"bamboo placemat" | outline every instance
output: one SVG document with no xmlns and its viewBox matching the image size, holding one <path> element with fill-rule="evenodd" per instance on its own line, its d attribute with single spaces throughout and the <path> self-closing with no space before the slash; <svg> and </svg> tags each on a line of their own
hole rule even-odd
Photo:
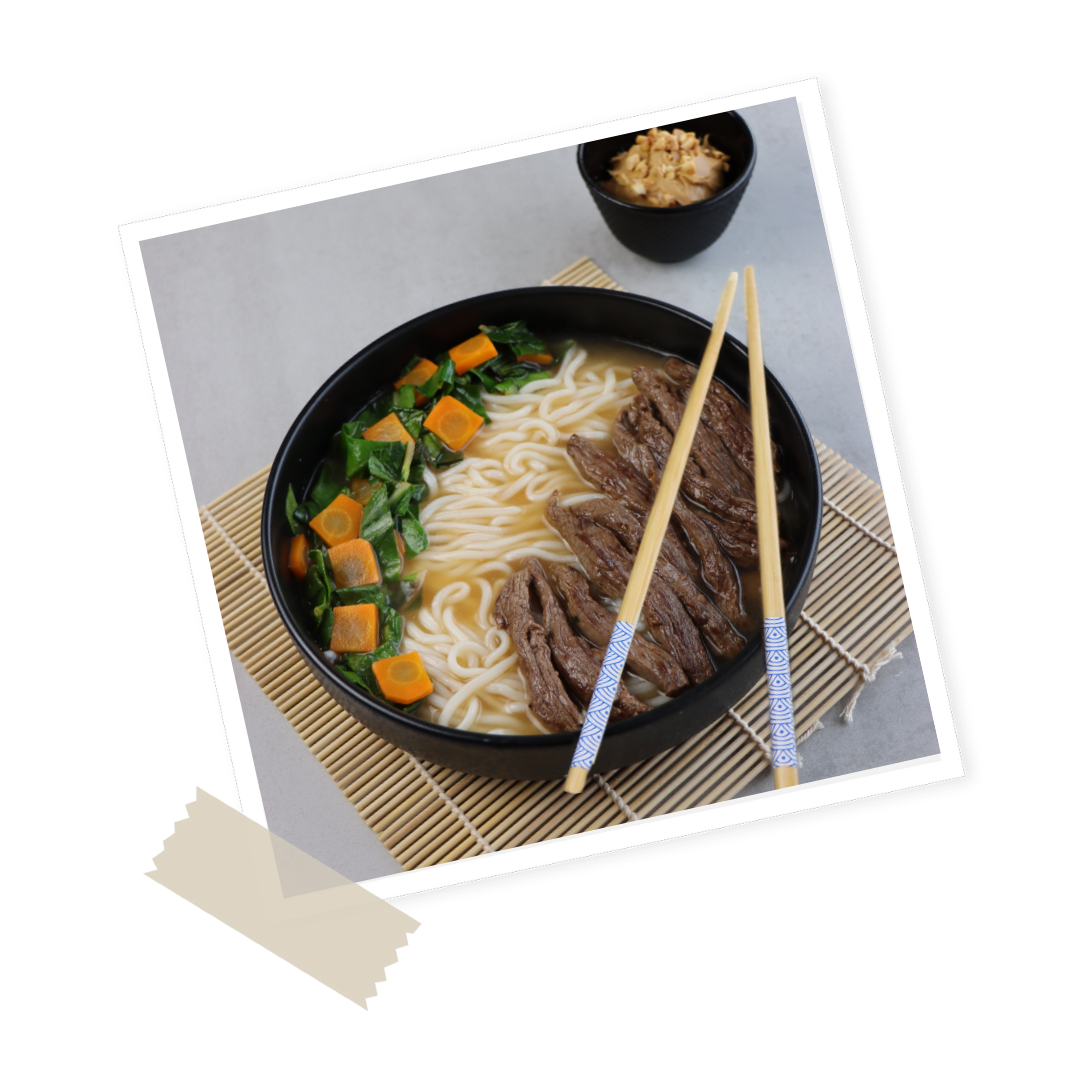
<svg viewBox="0 0 1080 1080">
<path fill-rule="evenodd" d="M 315 681 L 279 618 L 266 585 L 260 550 L 260 515 L 269 466 L 200 509 L 201 518 L 228 643 L 235 656 L 283 714 L 384 845 L 405 869 L 418 868 L 729 799 L 768 768 L 768 699 L 764 679 L 735 707 L 690 741 L 656 757 L 602 776 L 579 797 L 565 797 L 561 781 L 523 782 L 476 777 L 422 761 L 378 738 L 339 706 Z M 808 602 L 789 643 L 799 741 L 820 727 L 820 717 L 845 695 L 859 692 L 912 629 L 881 487 L 816 440 L 822 472 L 826 509 Z M 581 284 L 621 288 L 586 258 L 543 284 Z"/>
</svg>

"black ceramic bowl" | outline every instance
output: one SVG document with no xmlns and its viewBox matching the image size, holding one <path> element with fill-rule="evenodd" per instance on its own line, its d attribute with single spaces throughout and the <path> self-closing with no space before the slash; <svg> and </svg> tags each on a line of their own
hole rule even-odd
<svg viewBox="0 0 1080 1080">
<path fill-rule="evenodd" d="M 580 172 L 607 225 L 618 240 L 632 251 L 654 261 L 667 263 L 683 261 L 701 252 L 715 242 L 727 227 L 747 187 L 756 159 L 756 149 L 750 129 L 736 112 L 728 112 L 682 121 L 678 125 L 682 130 L 694 132 L 702 141 L 708 134 L 712 145 L 730 156 L 730 169 L 726 174 L 723 188 L 715 195 L 698 203 L 676 207 L 648 207 L 625 202 L 608 193 L 602 185 L 610 179 L 609 170 L 612 157 L 630 147 L 638 134 L 647 134 L 647 129 L 578 145 L 577 159 Z"/>
<path fill-rule="evenodd" d="M 263 560 L 271 595 L 286 626 L 317 680 L 352 716 L 387 741 L 428 761 L 477 775 L 526 780 L 551 779 L 566 775 L 577 735 L 502 736 L 455 730 L 418 719 L 374 698 L 342 677 L 326 659 L 313 637 L 301 592 L 287 569 L 289 533 L 284 510 L 288 485 L 304 498 L 334 433 L 385 389 L 411 355 L 433 355 L 474 334 L 479 324 L 500 324 L 521 318 L 540 336 L 593 335 L 617 339 L 698 363 L 711 328 L 705 320 L 662 302 L 616 291 L 573 287 L 535 287 L 498 292 L 461 301 L 412 320 L 362 349 L 325 382 L 298 416 L 284 439 L 269 474 L 261 521 Z M 687 740 L 738 702 L 764 672 L 764 655 L 759 635 L 732 661 L 702 685 L 642 715 L 613 724 L 606 733 L 595 768 L 602 772 L 649 757 Z M 783 453 L 783 471 L 794 489 L 785 534 L 799 551 L 786 591 L 789 625 L 799 616 L 809 588 L 822 514 L 822 482 L 810 432 L 793 402 L 772 375 L 767 373 L 772 432 Z M 719 359 L 717 376 L 745 399 L 748 373 L 746 348 L 726 336 Z"/>
</svg>

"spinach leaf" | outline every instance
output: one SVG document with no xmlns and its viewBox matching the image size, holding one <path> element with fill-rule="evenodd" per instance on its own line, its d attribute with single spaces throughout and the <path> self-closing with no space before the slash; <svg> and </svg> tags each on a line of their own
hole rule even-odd
<svg viewBox="0 0 1080 1080">
<path fill-rule="evenodd" d="M 375 444 L 376 448 L 371 450 L 368 460 L 368 466 L 369 474 L 372 479 L 381 480 L 387 483 L 391 483 L 400 479 L 406 453 L 406 445 L 401 442 L 381 442 Z"/>
<path fill-rule="evenodd" d="M 384 612 L 388 605 L 386 593 L 378 585 L 370 585 L 335 589 L 334 600 L 336 606 L 348 606 L 374 602 L 379 608 L 380 612 Z"/>
<path fill-rule="evenodd" d="M 388 514 L 388 491 L 385 484 L 379 484 L 375 489 L 364 509 L 364 514 L 361 532 L 361 536 L 366 539 L 370 539 L 362 527 L 372 523 L 379 518 Z"/>
<path fill-rule="evenodd" d="M 552 364 L 557 364 L 561 363 L 575 346 L 576 342 L 572 339 L 559 342 L 549 350 L 553 358 Z"/>
<path fill-rule="evenodd" d="M 398 482 L 389 498 L 389 503 L 390 509 L 393 514 L 399 514 L 404 513 L 403 505 L 410 500 L 412 492 L 412 485 L 407 482 Z"/>
<path fill-rule="evenodd" d="M 379 648 L 392 648 L 388 655 L 396 655 L 400 647 L 404 630 L 404 621 L 401 615 L 391 608 L 387 610 L 383 618 L 382 633 L 382 643 Z"/>
<path fill-rule="evenodd" d="M 486 370 L 488 366 L 492 361 L 491 361 L 472 369 L 471 374 L 477 376 L 481 381 L 488 392 L 493 392 L 496 385 L 496 379 Z"/>
<path fill-rule="evenodd" d="M 379 696 L 374 678 L 370 674 L 370 665 L 366 672 L 362 673 L 352 671 L 346 665 L 339 664 L 334 666 L 342 675 L 350 681 L 373 694 Z"/>
<path fill-rule="evenodd" d="M 334 613 L 332 607 L 328 607 L 323 613 L 322 618 L 320 619 L 317 633 L 320 645 L 324 650 L 329 649 L 332 637 L 334 617 Z"/>
<path fill-rule="evenodd" d="M 547 371 L 534 371 L 523 375 L 512 377 L 496 385 L 496 391 L 503 394 L 515 393 L 529 383 L 554 378 Z"/>
<path fill-rule="evenodd" d="M 399 582 L 389 587 L 387 600 L 390 607 L 402 612 L 416 610 L 422 603 L 425 574 L 417 572 L 402 576 Z"/>
<path fill-rule="evenodd" d="M 407 558 L 412 558 L 424 550 L 429 546 L 429 539 L 422 525 L 410 515 L 401 519 L 400 530 L 405 546 Z"/>
<path fill-rule="evenodd" d="M 418 501 L 423 498 L 423 494 L 417 494 L 416 489 L 424 486 L 423 479 L 424 463 L 422 457 L 415 458 L 409 472 L 408 480 L 414 487 L 414 498 Z"/>
<path fill-rule="evenodd" d="M 393 519 L 387 514 L 386 519 L 387 524 L 385 528 L 379 530 L 370 540 L 378 558 L 384 581 L 389 582 L 394 582 L 398 580 L 403 566 L 403 561 L 397 545 L 397 535 L 393 528 Z"/>
<path fill-rule="evenodd" d="M 442 353 L 436 360 L 437 370 L 422 386 L 418 387 L 418 392 L 428 399 L 433 399 L 444 384 L 452 382 L 455 374 L 455 366 L 448 353 Z"/>
<path fill-rule="evenodd" d="M 546 352 L 546 344 L 539 338 L 530 332 L 523 321 L 515 321 L 499 327 L 481 326 L 481 330 L 494 342 L 509 345 L 516 355 L 534 354 Z"/>
<path fill-rule="evenodd" d="M 342 491 L 342 483 L 334 477 L 335 471 L 330 462 L 324 462 L 321 468 L 317 479 L 312 489 L 310 502 L 315 504 L 318 512 L 326 508 Z"/>
<path fill-rule="evenodd" d="M 399 407 L 394 410 L 402 424 L 414 439 L 418 439 L 421 434 L 423 422 L 427 414 L 425 410 L 411 407 Z"/>
<path fill-rule="evenodd" d="M 298 508 L 298 504 L 291 484 L 287 488 L 286 503 L 286 513 L 287 521 L 293 534 L 296 535 L 302 531 L 302 527 L 296 520 L 294 516 Z"/>
<path fill-rule="evenodd" d="M 432 468 L 440 469 L 456 463 L 462 460 L 464 456 L 461 452 L 453 452 L 446 448 L 432 432 L 423 436 L 422 442 Z"/>
<path fill-rule="evenodd" d="M 484 418 L 485 423 L 491 423 L 490 419 L 482 403 L 480 387 L 466 377 L 455 379 L 451 395 L 474 412 Z"/>
<path fill-rule="evenodd" d="M 344 451 L 346 477 L 351 478 L 365 473 L 371 453 L 381 443 L 365 440 L 350 435 L 342 428 L 342 440 Z"/>
<path fill-rule="evenodd" d="M 321 549 L 315 547 L 310 550 L 309 555 L 311 561 L 305 581 L 305 592 L 308 600 L 313 606 L 312 613 L 317 623 L 321 623 L 324 612 L 330 608 L 332 592 L 332 586 L 326 564 L 326 559 Z"/>
<path fill-rule="evenodd" d="M 415 400 L 416 390 L 414 385 L 407 384 L 395 389 L 393 396 L 393 408 L 395 412 L 399 409 L 411 410 L 415 408 Z"/>
</svg>

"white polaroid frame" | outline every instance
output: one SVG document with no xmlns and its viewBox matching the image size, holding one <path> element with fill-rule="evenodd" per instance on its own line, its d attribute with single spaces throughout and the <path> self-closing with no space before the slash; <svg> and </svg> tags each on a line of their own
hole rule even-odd
<svg viewBox="0 0 1080 1080">
<path fill-rule="evenodd" d="M 962 776 L 963 769 L 856 264 L 817 81 L 807 80 L 752 92 L 726 96 L 419 163 L 377 170 L 367 174 L 124 225 L 120 231 L 148 368 L 179 511 L 221 714 L 200 719 L 225 733 L 221 751 L 231 756 L 237 792 L 210 792 L 265 826 L 266 820 L 176 412 L 139 245 L 143 240 L 552 150 L 638 128 L 673 123 L 689 113 L 702 114 L 742 108 L 793 97 L 797 100 L 883 491 L 885 495 L 940 751 L 938 755 L 634 822 L 442 865 L 363 881 L 364 888 L 387 899 L 682 836 Z"/>
</svg>

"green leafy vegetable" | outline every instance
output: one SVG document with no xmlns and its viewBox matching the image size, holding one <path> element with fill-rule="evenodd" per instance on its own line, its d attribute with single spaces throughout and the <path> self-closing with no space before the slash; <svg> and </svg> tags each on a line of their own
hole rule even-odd
<svg viewBox="0 0 1080 1080">
<path fill-rule="evenodd" d="M 393 518 L 390 512 L 387 488 L 386 484 L 381 484 L 376 490 L 372 497 L 364 508 L 364 515 L 361 528 L 361 537 L 370 541 L 378 553 L 378 546 L 374 543 L 378 538 L 389 531 L 392 535 Z"/>
<path fill-rule="evenodd" d="M 423 384 L 418 389 L 419 393 L 430 400 L 434 398 L 445 383 L 452 383 L 455 375 L 455 366 L 447 353 L 442 353 L 435 361 L 437 368 L 436 372 Z"/>
<path fill-rule="evenodd" d="M 334 598 L 335 606 L 348 606 L 369 603 L 377 604 L 381 613 L 387 609 L 389 601 L 384 590 L 377 585 L 358 586 L 341 589 L 335 589 Z"/>
<path fill-rule="evenodd" d="M 327 507 L 343 490 L 341 481 L 335 477 L 335 471 L 330 462 L 325 462 L 320 469 L 319 475 L 312 489 L 310 502 L 315 504 L 318 513 Z"/>
<path fill-rule="evenodd" d="M 551 348 L 550 352 L 553 358 L 552 364 L 557 364 L 561 363 L 575 346 L 575 340 L 569 339 L 558 343 Z"/>
<path fill-rule="evenodd" d="M 429 539 L 424 529 L 417 520 L 410 516 L 401 518 L 400 533 L 405 545 L 407 559 L 414 557 L 429 546 Z"/>
<path fill-rule="evenodd" d="M 395 411 L 400 409 L 411 410 L 415 408 L 415 402 L 416 390 L 414 385 L 407 384 L 395 389 L 393 395 L 393 407 Z"/>
<path fill-rule="evenodd" d="M 376 444 L 377 449 L 371 450 L 368 460 L 368 469 L 369 475 L 372 479 L 392 483 L 400 479 L 406 453 L 406 445 L 401 442 L 381 442 Z"/>
<path fill-rule="evenodd" d="M 398 581 L 403 565 L 401 554 L 397 546 L 396 534 L 393 528 L 393 519 L 387 515 L 388 527 L 375 535 L 371 540 L 372 545 L 378 558 L 384 581 L 391 582 Z"/>
<path fill-rule="evenodd" d="M 547 371 L 534 371 L 502 381 L 495 386 L 496 391 L 503 394 L 517 393 L 521 388 L 530 383 L 553 378 Z"/>
<path fill-rule="evenodd" d="M 481 326 L 481 330 L 495 343 L 508 345 L 517 356 L 528 354 L 537 354 L 546 352 L 546 344 L 539 338 L 530 332 L 523 321 L 515 321 L 499 327 L 487 326 Z"/>
<path fill-rule="evenodd" d="M 414 439 L 420 438 L 423 422 L 428 412 L 424 409 L 402 407 L 393 409 L 405 428 Z"/>
<path fill-rule="evenodd" d="M 305 581 L 305 591 L 307 598 L 313 605 L 312 613 L 317 623 L 321 622 L 324 612 L 331 606 L 332 585 L 326 563 L 326 558 L 320 548 L 314 547 L 308 552 L 311 561 Z"/>
<path fill-rule="evenodd" d="M 286 503 L 286 513 L 287 521 L 293 534 L 296 535 L 302 531 L 302 525 L 296 521 L 295 514 L 298 508 L 298 504 L 291 484 L 287 488 Z"/>
<path fill-rule="evenodd" d="M 467 377 L 461 378 L 455 378 L 454 388 L 450 395 L 458 400 L 474 412 L 484 418 L 485 423 L 491 423 L 490 419 L 482 403 L 480 387 L 470 381 Z"/>
<path fill-rule="evenodd" d="M 320 645 L 324 650 L 329 649 L 332 637 L 334 618 L 334 613 L 332 608 L 328 607 L 323 613 L 318 626 L 318 636 Z"/>
</svg>

